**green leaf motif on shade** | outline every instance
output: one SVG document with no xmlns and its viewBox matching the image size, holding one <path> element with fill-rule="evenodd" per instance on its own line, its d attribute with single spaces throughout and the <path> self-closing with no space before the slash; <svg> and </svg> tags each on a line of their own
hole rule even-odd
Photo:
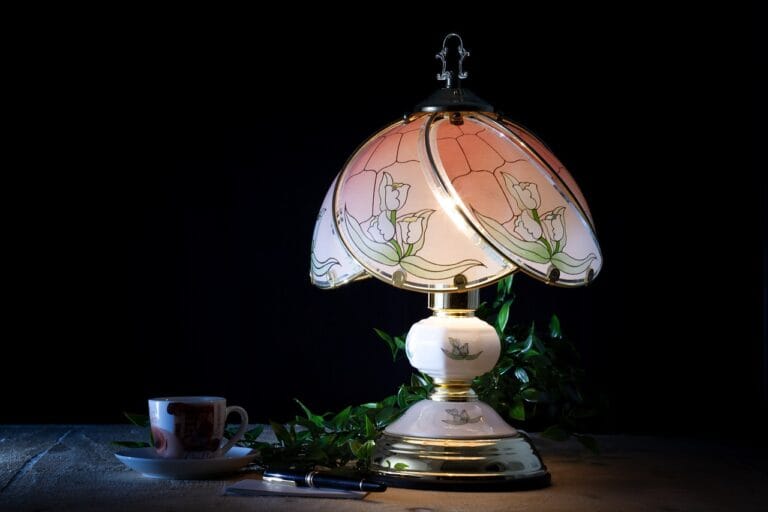
<svg viewBox="0 0 768 512">
<path fill-rule="evenodd" d="M 546 263 L 551 259 L 545 246 L 541 243 L 522 240 L 512 235 L 507 229 L 494 219 L 485 216 L 475 211 L 474 213 L 480 222 L 493 238 L 510 251 L 510 252 L 530 261 L 538 263 Z"/>
<path fill-rule="evenodd" d="M 482 263 L 476 260 L 470 259 L 451 264 L 438 264 L 427 260 L 417 255 L 411 255 L 402 258 L 400 262 L 401 267 L 407 272 L 420 278 L 438 280 L 452 277 L 456 275 L 464 272 L 470 268 L 477 266 L 483 266 Z"/>
<path fill-rule="evenodd" d="M 336 258 L 330 258 L 324 261 L 320 261 L 315 255 L 312 251 L 311 258 L 311 270 L 313 275 L 317 277 L 322 277 L 326 275 L 334 265 L 340 265 L 340 263 Z"/>
<path fill-rule="evenodd" d="M 595 254 L 590 254 L 586 257 L 582 259 L 573 258 L 573 257 L 563 252 L 559 252 L 552 256 L 551 260 L 553 265 L 562 272 L 568 274 L 578 274 L 583 272 L 588 269 L 591 264 L 596 258 Z"/>
</svg>

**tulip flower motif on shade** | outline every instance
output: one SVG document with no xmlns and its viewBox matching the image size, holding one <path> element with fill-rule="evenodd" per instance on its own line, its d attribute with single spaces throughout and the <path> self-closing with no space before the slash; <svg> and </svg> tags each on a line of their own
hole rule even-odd
<svg viewBox="0 0 768 512">
<path fill-rule="evenodd" d="M 503 256 L 532 276 L 561 286 L 579 286 L 591 281 L 601 269 L 602 261 L 590 214 L 583 195 L 567 170 L 542 142 L 525 129 L 509 121 L 480 113 L 467 113 L 459 126 L 444 119 L 435 119 L 430 128 L 429 143 L 441 184 L 457 200 L 457 204 L 473 225 Z"/>
<path fill-rule="evenodd" d="M 564 216 L 565 206 L 558 206 L 548 212 L 539 213 L 541 201 L 536 184 L 520 182 L 512 174 L 502 173 L 504 183 L 509 194 L 514 200 L 521 213 L 514 219 L 514 230 L 511 232 L 498 221 L 475 212 L 478 219 L 491 236 L 509 251 L 535 263 L 551 263 L 560 272 L 567 274 L 578 274 L 588 268 L 597 257 L 593 252 L 582 258 L 575 258 L 564 251 L 567 242 Z"/>
<path fill-rule="evenodd" d="M 425 279 L 441 279 L 459 274 L 473 267 L 483 265 L 479 260 L 468 259 L 447 263 L 431 261 L 417 254 L 423 248 L 427 236 L 430 217 L 436 212 L 432 209 L 423 209 L 415 212 L 401 213 L 405 208 L 411 185 L 406 183 L 396 183 L 388 172 L 382 170 L 377 177 L 378 187 L 378 213 L 374 212 L 369 218 L 360 220 L 356 218 L 345 209 L 344 214 L 344 224 L 356 249 L 372 260 L 386 266 L 399 267 L 405 273 Z"/>
<path fill-rule="evenodd" d="M 449 196 L 435 188 L 434 177 L 428 174 L 429 160 L 420 147 L 424 129 L 431 117 L 421 115 L 409 120 L 396 122 L 371 137 L 350 159 L 327 194 L 333 215 L 324 212 L 317 220 L 311 274 L 313 282 L 324 288 L 335 288 L 339 282 L 321 273 L 327 268 L 335 278 L 337 273 L 358 278 L 373 276 L 400 287 L 417 291 L 451 290 L 491 283 L 517 269 L 514 265 L 498 255 L 497 251 L 479 236 L 467 221 L 445 209 Z M 339 246 L 344 248 L 343 254 L 365 269 L 360 275 L 352 264 L 345 264 L 339 256 Z M 341 264 L 335 265 L 329 256 L 336 258 Z"/>
</svg>

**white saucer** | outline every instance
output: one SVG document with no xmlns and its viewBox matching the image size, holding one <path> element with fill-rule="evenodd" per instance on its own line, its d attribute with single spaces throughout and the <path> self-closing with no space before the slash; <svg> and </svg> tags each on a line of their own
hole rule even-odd
<svg viewBox="0 0 768 512">
<path fill-rule="evenodd" d="M 145 448 L 131 448 L 115 453 L 116 457 L 128 467 L 141 473 L 145 476 L 153 478 L 172 479 L 204 479 L 235 472 L 252 461 L 258 455 L 249 448 L 241 447 L 233 447 L 222 457 L 211 459 L 168 459 L 160 458 L 152 447 Z"/>
</svg>

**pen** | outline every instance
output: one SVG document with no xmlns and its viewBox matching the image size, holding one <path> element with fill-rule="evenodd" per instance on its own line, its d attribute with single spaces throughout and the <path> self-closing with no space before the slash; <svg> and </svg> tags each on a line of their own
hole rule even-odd
<svg viewBox="0 0 768 512">
<path fill-rule="evenodd" d="M 263 475 L 263 480 L 271 482 L 286 483 L 292 483 L 297 486 L 320 488 L 327 488 L 368 492 L 381 492 L 387 490 L 387 485 L 366 480 L 362 478 L 352 478 L 314 471 L 307 472 L 284 470 L 266 470 Z"/>
</svg>

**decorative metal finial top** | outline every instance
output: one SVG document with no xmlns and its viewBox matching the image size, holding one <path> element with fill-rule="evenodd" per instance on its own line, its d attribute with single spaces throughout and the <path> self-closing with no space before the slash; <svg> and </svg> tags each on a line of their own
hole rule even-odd
<svg viewBox="0 0 768 512">
<path fill-rule="evenodd" d="M 444 37 L 442 49 L 436 56 L 442 63 L 442 71 L 437 74 L 437 80 L 445 82 L 445 87 L 437 90 L 425 100 L 416 105 L 415 111 L 430 112 L 441 112 L 448 111 L 452 112 L 469 111 L 494 112 L 493 106 L 467 89 L 461 87 L 460 80 L 466 79 L 468 74 L 463 68 L 463 60 L 471 54 L 464 46 L 461 37 L 455 33 L 450 33 Z M 455 38 L 457 42 L 456 53 L 457 57 L 450 67 L 448 63 L 448 41 Z"/>
<path fill-rule="evenodd" d="M 464 48 L 463 42 L 460 36 L 455 33 L 450 33 L 445 36 L 441 51 L 436 54 L 436 58 L 442 61 L 442 72 L 437 74 L 437 80 L 446 82 L 445 87 L 450 88 L 460 87 L 460 83 L 458 80 L 466 79 L 468 74 L 463 68 L 463 61 L 466 57 L 470 56 L 470 52 Z M 447 69 L 448 40 L 455 37 L 458 41 L 457 54 L 458 52 L 458 73 Z"/>
</svg>

